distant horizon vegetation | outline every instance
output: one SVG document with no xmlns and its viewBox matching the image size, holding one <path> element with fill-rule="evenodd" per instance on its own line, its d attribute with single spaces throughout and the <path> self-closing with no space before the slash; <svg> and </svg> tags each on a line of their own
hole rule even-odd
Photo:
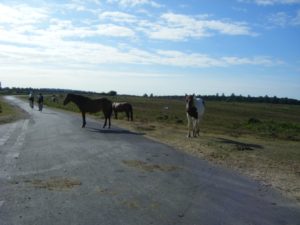
<svg viewBox="0 0 300 225">
<path fill-rule="evenodd" d="M 19 87 L 2 87 L 0 90 L 0 95 L 25 95 L 30 93 L 31 91 L 37 94 L 39 93 L 51 95 L 71 93 L 78 94 L 87 95 L 94 96 L 92 95 L 113 96 L 135 96 L 140 97 L 159 98 L 180 99 L 184 97 L 185 93 L 182 95 L 153 95 L 153 93 L 146 93 L 142 95 L 123 94 L 119 94 L 114 90 L 107 92 L 100 92 L 77 90 L 70 89 L 48 88 L 37 88 L 25 87 L 27 88 Z M 233 93 L 230 95 L 226 95 L 223 93 L 217 93 L 214 95 L 205 95 L 194 93 L 186 93 L 189 94 L 194 94 L 198 97 L 202 97 L 205 100 L 211 101 L 244 102 L 266 103 L 281 104 L 287 104 L 300 105 L 300 100 L 291 98 L 284 97 L 270 96 L 267 95 L 263 96 L 251 96 L 249 95 L 245 96 L 238 94 Z"/>
</svg>

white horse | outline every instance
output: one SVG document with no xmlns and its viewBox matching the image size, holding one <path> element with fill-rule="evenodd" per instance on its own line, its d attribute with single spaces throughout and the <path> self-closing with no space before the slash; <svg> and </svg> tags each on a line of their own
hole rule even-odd
<svg viewBox="0 0 300 225">
<path fill-rule="evenodd" d="M 205 105 L 204 101 L 200 98 L 193 98 L 196 96 L 192 95 L 186 95 L 188 94 L 185 95 L 186 101 L 186 113 L 188 121 L 188 133 L 187 137 L 191 137 L 191 129 L 192 127 L 192 131 L 193 137 L 199 136 L 200 128 L 199 130 L 199 125 L 201 121 L 205 111 Z"/>
</svg>

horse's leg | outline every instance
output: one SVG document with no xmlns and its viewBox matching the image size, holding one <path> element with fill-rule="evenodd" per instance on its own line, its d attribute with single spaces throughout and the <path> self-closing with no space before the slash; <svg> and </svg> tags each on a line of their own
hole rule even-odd
<svg viewBox="0 0 300 225">
<path fill-rule="evenodd" d="M 107 119 L 109 119 L 109 127 L 107 128 L 110 128 L 110 119 L 111 113 L 108 113 L 103 111 L 104 117 L 105 117 L 105 121 L 103 127 L 104 129 L 106 127 L 107 123 Z"/>
<path fill-rule="evenodd" d="M 130 112 L 126 111 L 127 120 L 129 121 L 129 113 Z"/>
<path fill-rule="evenodd" d="M 202 116 L 200 115 L 198 115 L 197 126 L 197 133 L 199 137 L 200 135 L 200 124 L 202 120 Z"/>
<path fill-rule="evenodd" d="M 198 119 L 195 119 L 194 117 L 193 122 L 193 137 L 196 137 L 198 128 Z"/>
<path fill-rule="evenodd" d="M 199 119 L 197 119 L 196 122 L 196 134 L 194 135 L 199 136 L 200 131 L 199 128 Z"/>
<path fill-rule="evenodd" d="M 131 117 L 131 121 L 133 121 L 133 111 L 131 109 L 130 113 Z"/>
<path fill-rule="evenodd" d="M 107 123 L 107 116 L 105 114 L 105 121 L 103 127 L 104 129 L 106 127 Z"/>
<path fill-rule="evenodd" d="M 108 128 L 112 127 L 111 126 L 111 121 L 110 116 L 109 116 L 105 114 L 105 122 L 103 126 L 103 128 L 105 128 L 107 124 L 107 119 L 108 121 Z"/>
<path fill-rule="evenodd" d="M 86 112 L 82 112 L 82 119 L 83 121 L 82 128 L 84 128 L 86 124 L 85 113 Z"/>
<path fill-rule="evenodd" d="M 190 117 L 187 113 L 188 127 L 188 132 L 187 136 L 188 138 L 192 136 L 190 134 L 191 132 L 191 122 L 192 122 Z"/>
<path fill-rule="evenodd" d="M 109 122 L 109 127 L 108 128 L 112 127 L 111 126 L 111 118 L 113 109 L 111 108 L 110 108 L 107 113 L 107 115 Z"/>
<path fill-rule="evenodd" d="M 117 114 L 117 110 L 114 110 L 115 118 L 116 119 L 118 119 Z"/>
</svg>

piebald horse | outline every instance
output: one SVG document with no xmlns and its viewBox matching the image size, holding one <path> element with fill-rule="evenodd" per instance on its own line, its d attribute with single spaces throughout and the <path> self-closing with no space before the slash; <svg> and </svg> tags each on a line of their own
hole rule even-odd
<svg viewBox="0 0 300 225">
<path fill-rule="evenodd" d="M 185 97 L 186 101 L 186 112 L 188 123 L 188 133 L 187 137 L 191 137 L 191 130 L 192 132 L 192 136 L 195 137 L 198 135 L 199 137 L 199 133 L 200 131 L 199 125 L 201 121 L 205 111 L 205 102 L 200 98 L 193 98 L 196 96 L 192 95 L 187 95 L 186 93 Z"/>
<path fill-rule="evenodd" d="M 82 128 L 84 128 L 86 124 L 85 114 L 88 113 L 95 113 L 102 110 L 105 117 L 105 122 L 103 126 L 103 128 L 105 128 L 107 124 L 107 118 L 109 122 L 108 128 L 110 128 L 111 124 L 110 117 L 111 119 L 112 111 L 112 103 L 108 98 L 91 99 L 87 97 L 79 95 L 73 94 L 67 94 L 67 95 L 63 103 L 64 106 L 70 102 L 74 102 L 77 105 L 80 110 L 82 114 L 82 119 L 83 121 Z"/>
<path fill-rule="evenodd" d="M 114 102 L 112 105 L 113 111 L 116 119 L 118 119 L 117 115 L 119 111 L 120 112 L 125 112 L 127 117 L 128 122 L 130 118 L 131 121 L 133 121 L 133 108 L 131 104 L 127 102 Z"/>
</svg>

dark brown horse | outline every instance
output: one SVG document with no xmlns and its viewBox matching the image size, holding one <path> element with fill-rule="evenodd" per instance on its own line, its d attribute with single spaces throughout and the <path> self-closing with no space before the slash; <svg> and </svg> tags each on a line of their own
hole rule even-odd
<svg viewBox="0 0 300 225">
<path fill-rule="evenodd" d="M 120 112 L 125 112 L 127 117 L 128 122 L 130 118 L 131 121 L 133 121 L 133 109 L 131 104 L 127 102 L 114 102 L 112 105 L 113 110 L 116 120 L 117 118 L 117 113 Z"/>
<path fill-rule="evenodd" d="M 105 117 L 105 122 L 103 126 L 103 128 L 105 128 L 107 123 L 107 119 L 109 120 L 109 124 L 108 128 L 110 128 L 111 124 L 110 117 L 111 119 L 112 109 L 112 102 L 106 98 L 92 99 L 89 98 L 84 96 L 73 94 L 67 94 L 67 95 L 63 103 L 65 105 L 69 103 L 71 101 L 75 103 L 81 111 L 82 115 L 83 122 L 82 127 L 85 127 L 86 123 L 85 115 L 87 112 L 90 113 L 95 113 L 102 110 Z"/>
</svg>

